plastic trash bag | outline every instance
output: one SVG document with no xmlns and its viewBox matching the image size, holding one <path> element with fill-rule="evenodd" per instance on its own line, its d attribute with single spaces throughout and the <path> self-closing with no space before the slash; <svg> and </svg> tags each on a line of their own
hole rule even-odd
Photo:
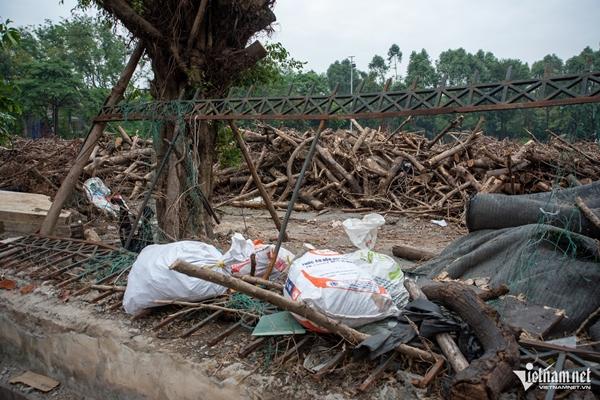
<svg viewBox="0 0 600 400">
<path fill-rule="evenodd" d="M 374 247 L 377 237 L 377 231 L 379 227 L 385 224 L 385 220 L 384 217 L 376 213 L 368 214 L 361 219 L 351 218 L 344 220 L 342 224 L 346 233 L 353 245 L 360 249 L 371 249 Z"/>
<path fill-rule="evenodd" d="M 111 191 L 100 178 L 94 177 L 85 181 L 83 185 L 84 191 L 88 200 L 98 208 L 112 217 L 117 218 L 120 209 L 118 205 L 110 202 L 109 197 L 111 195 Z"/>
<path fill-rule="evenodd" d="M 129 314 L 135 315 L 147 308 L 160 306 L 153 301 L 161 300 L 199 301 L 218 296 L 223 294 L 227 291 L 225 287 L 168 269 L 178 259 L 203 267 L 209 266 L 218 272 L 226 274 L 225 262 L 220 251 L 213 246 L 205 243 L 193 241 L 181 241 L 167 244 L 147 246 L 141 251 L 133 265 L 128 277 L 128 281 L 123 301 L 124 310 Z"/>
<path fill-rule="evenodd" d="M 229 266 L 230 272 L 234 274 L 249 275 L 251 271 L 251 255 L 255 253 L 256 265 L 255 276 L 262 277 L 266 271 L 272 257 L 276 245 L 266 245 L 259 241 L 253 241 L 249 239 L 245 239 L 242 234 L 236 233 L 232 237 L 231 247 L 224 256 L 225 261 Z M 271 274 L 270 279 L 275 279 L 291 265 L 295 255 L 281 246 Z"/>
<path fill-rule="evenodd" d="M 404 274 L 399 264 L 390 256 L 369 250 L 359 250 L 347 255 L 346 259 L 352 262 L 364 270 L 369 272 L 378 284 L 384 287 L 388 292 L 392 298 L 395 305 L 400 308 L 404 307 L 409 302 L 409 294 L 404 285 Z"/>
<path fill-rule="evenodd" d="M 344 255 L 328 250 L 313 250 L 306 253 L 292 263 L 284 289 L 284 296 L 294 301 L 301 301 L 332 318 L 352 327 L 357 327 L 395 315 L 399 312 L 394 304 L 391 296 L 384 287 L 378 284 L 370 272 L 350 260 Z M 307 329 L 319 332 L 326 332 L 323 328 L 315 325 L 308 320 L 298 315 L 293 316 Z"/>
</svg>

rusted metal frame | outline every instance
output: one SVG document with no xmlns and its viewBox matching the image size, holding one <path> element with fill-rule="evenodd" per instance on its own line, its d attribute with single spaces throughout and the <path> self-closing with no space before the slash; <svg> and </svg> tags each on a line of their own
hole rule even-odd
<svg viewBox="0 0 600 400">
<path fill-rule="evenodd" d="M 247 345 L 241 349 L 238 353 L 239 358 L 245 358 L 250 354 L 257 350 L 267 339 L 268 338 L 263 336 L 253 340 Z"/>
<path fill-rule="evenodd" d="M 508 94 L 508 90 L 510 83 L 510 79 L 512 75 L 512 65 L 509 65 L 506 72 L 505 79 L 502 83 L 502 88 L 501 101 L 502 103 L 506 103 L 506 99 Z"/>
<path fill-rule="evenodd" d="M 18 271 L 24 270 L 30 267 L 31 260 L 38 259 L 38 263 L 44 261 L 44 265 L 31 272 L 32 275 L 37 274 L 51 265 L 49 264 L 54 264 L 76 256 L 85 256 L 80 253 L 82 245 L 79 245 L 77 250 L 70 249 L 71 244 L 69 244 L 64 247 L 57 246 L 48 248 L 43 245 L 38 245 L 28 244 L 23 247 L 23 251 L 30 255 L 23 259 L 14 260 L 7 265 L 6 268 L 10 268 L 19 264 L 24 264 L 19 266 Z M 54 251 L 55 254 L 45 259 L 39 259 L 42 255 Z M 58 260 L 52 258 L 64 253 L 69 253 Z M 34 250 L 42 250 L 42 252 L 31 251 Z"/>
<path fill-rule="evenodd" d="M 179 336 L 181 338 L 183 338 L 191 336 L 191 335 L 199 330 L 214 319 L 218 317 L 224 313 L 224 311 L 223 310 L 219 310 L 214 312 L 208 316 L 198 323 L 194 325 Z"/>
<path fill-rule="evenodd" d="M 243 326 L 245 320 L 241 319 L 240 320 L 231 325 L 226 329 L 215 337 L 209 340 L 207 344 L 210 348 L 223 340 L 232 334 L 236 331 Z"/>
<path fill-rule="evenodd" d="M 38 274 L 54 265 L 59 264 L 71 258 L 80 257 L 88 257 L 87 253 L 82 253 L 83 248 L 86 244 L 80 244 L 78 248 L 74 251 L 70 249 L 56 250 L 54 255 L 53 255 L 48 259 L 43 260 L 44 264 L 35 269 L 31 273 L 31 275 L 38 275 Z M 96 254 L 95 251 L 91 254 Z M 62 256 L 60 256 L 65 253 L 68 253 Z M 57 256 L 59 258 L 53 258 Z"/>
<path fill-rule="evenodd" d="M 467 96 L 470 92 L 470 88 L 459 89 L 445 88 L 442 94 L 450 100 L 439 106 L 444 108 L 449 107 L 453 102 L 458 106 L 465 106 L 465 103 L 460 99 L 465 96 Z M 454 95 L 454 92 L 459 93 Z"/>
<path fill-rule="evenodd" d="M 345 348 L 339 352 L 330 359 L 326 363 L 314 376 L 318 381 L 324 376 L 328 374 L 333 371 L 333 370 L 339 363 L 345 359 L 349 352 L 350 352 L 348 348 Z"/>
<path fill-rule="evenodd" d="M 90 261 L 90 257 L 85 257 L 82 259 L 74 262 L 57 270 L 48 273 L 40 277 L 41 280 L 48 280 L 54 278 L 63 273 L 69 270 L 82 265 Z"/>
<path fill-rule="evenodd" d="M 512 110 L 547 107 L 582 104 L 595 103 L 600 102 L 600 90 L 594 91 L 594 96 L 548 100 L 540 100 L 535 102 L 502 104 L 492 97 L 487 99 L 493 104 L 482 104 L 486 99 L 482 99 L 477 105 L 458 107 L 448 107 L 428 109 L 407 109 L 399 111 L 390 111 L 373 113 L 369 112 L 354 114 L 330 114 L 308 115 L 243 115 L 239 114 L 211 116 L 207 115 L 185 117 L 188 119 L 207 120 L 334 120 L 391 118 L 405 116 L 422 116 L 448 114 Z M 140 114 L 130 116 L 129 120 L 167 120 L 175 118 L 164 117 L 156 118 L 155 116 L 151 118 Z M 122 115 L 116 114 L 111 117 L 110 121 L 119 121 L 123 120 Z M 485 94 L 477 93 L 484 97 Z"/>
<path fill-rule="evenodd" d="M 169 315 L 160 321 L 159 323 L 152 327 L 152 330 L 156 331 L 172 323 L 187 314 L 196 312 L 202 309 L 200 308 L 189 307 Z"/>
<path fill-rule="evenodd" d="M 61 263 L 76 256 L 71 253 L 68 253 L 67 255 L 61 256 L 57 259 L 49 259 L 51 260 L 46 259 L 44 260 L 44 264 L 30 272 L 30 276 L 35 276 L 39 274 L 43 271 L 54 265 Z M 65 252 L 63 251 L 59 252 L 57 252 L 56 255 L 59 255 Z"/>
<path fill-rule="evenodd" d="M 93 289 L 93 286 L 109 282 L 113 278 L 119 276 L 130 269 L 131 265 L 120 270 L 114 272 L 107 276 L 93 282 L 87 284 L 82 288 L 77 291 L 72 295 L 75 297 L 84 294 Z M 84 277 L 88 275 L 96 273 L 106 267 L 112 266 L 107 262 L 101 264 L 97 267 L 92 270 L 84 271 L 78 275 L 66 280 L 59 283 L 57 287 L 63 287 L 69 284 L 74 282 L 79 281 Z"/>
<path fill-rule="evenodd" d="M 82 257 L 82 259 L 73 262 L 56 270 L 50 272 L 40 277 L 43 280 L 47 280 L 55 277 L 71 269 L 86 263 L 90 261 L 93 257 L 104 256 L 110 254 L 110 251 L 100 251 L 92 254 L 72 253 L 66 256 L 62 257 L 58 260 L 51 261 L 45 265 L 35 272 L 35 274 L 39 274 L 42 271 L 49 268 L 53 264 L 57 264 L 62 262 L 70 258 Z"/>
<path fill-rule="evenodd" d="M 539 81 L 532 86 L 528 87 L 525 89 L 519 87 L 511 84 L 509 84 L 509 88 L 517 93 L 511 98 L 506 100 L 506 103 L 513 103 L 517 102 L 520 98 L 525 97 L 532 102 L 536 101 L 535 97 L 533 97 L 531 93 L 536 89 L 542 85 Z"/>
<path fill-rule="evenodd" d="M 314 338 L 312 335 L 306 335 L 299 341 L 294 343 L 294 345 L 289 349 L 280 357 L 273 363 L 277 364 L 282 364 L 284 363 L 294 356 L 296 356 L 301 348 Z"/>
<path fill-rule="evenodd" d="M 442 96 L 446 88 L 447 76 L 448 75 L 444 75 L 440 83 L 435 89 L 436 95 L 435 93 L 434 107 L 441 107 L 441 104 Z"/>
<path fill-rule="evenodd" d="M 483 87 L 478 87 L 474 88 L 474 93 L 477 93 L 481 98 L 473 103 L 471 107 L 476 106 L 485 106 L 484 102 L 487 101 L 494 105 L 502 104 L 501 100 L 494 97 L 493 96 L 502 91 L 503 87 L 501 86 L 496 86 L 494 85 L 489 87 L 490 91 L 489 92 L 485 92 Z"/>
<path fill-rule="evenodd" d="M 397 355 L 396 351 L 391 353 L 381 364 L 380 363 L 357 389 L 359 392 L 363 392 L 369 388 L 373 384 L 378 380 L 385 371 L 392 363 L 395 359 Z"/>
<path fill-rule="evenodd" d="M 552 94 L 548 95 L 545 99 L 551 100 L 562 94 L 564 94 L 570 97 L 571 98 L 576 98 L 580 96 L 576 94 L 569 90 L 573 85 L 578 84 L 582 81 L 581 80 L 577 80 L 576 82 L 571 85 L 565 86 L 561 86 L 558 84 L 554 82 L 550 81 L 547 82 L 547 86 L 549 86 L 555 89 L 555 90 Z"/>
<path fill-rule="evenodd" d="M 18 265 L 23 266 L 22 264 L 27 263 L 28 261 L 37 257 L 39 253 L 33 252 L 25 247 L 20 249 L 21 253 L 17 254 L 10 258 L 6 264 L 4 264 L 4 269 L 9 269 L 13 268 Z M 51 249 L 47 249 L 42 252 L 44 254 L 53 250 Z"/>
</svg>

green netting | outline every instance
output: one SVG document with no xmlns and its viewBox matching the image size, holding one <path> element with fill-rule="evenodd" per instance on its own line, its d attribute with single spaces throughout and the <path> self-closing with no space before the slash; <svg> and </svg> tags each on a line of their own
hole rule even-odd
<svg viewBox="0 0 600 400">
<path fill-rule="evenodd" d="M 180 196 L 177 200 L 183 208 L 191 212 L 184 213 L 186 220 L 180 221 L 192 235 L 199 233 L 203 226 L 202 221 L 203 206 L 202 201 L 202 195 L 199 184 L 199 167 L 194 149 L 197 151 L 196 140 L 200 131 L 200 124 L 196 122 L 187 123 L 184 117 L 193 111 L 194 105 L 193 101 L 175 100 L 174 101 L 138 103 L 140 102 L 123 103 L 121 107 L 125 123 L 138 112 L 151 110 L 156 119 L 132 122 L 136 126 L 138 131 L 143 132 L 145 136 L 152 138 L 156 154 L 164 154 L 171 142 L 164 140 L 165 129 L 174 129 L 172 137 L 178 137 L 173 144 L 176 150 L 171 154 L 171 158 L 176 157 L 184 169 L 186 178 Z M 160 242 L 170 241 L 168 236 L 156 226 L 158 234 L 156 239 Z M 167 174 L 168 165 L 160 172 L 163 177 Z M 157 197 L 163 196 L 155 186 L 154 192 Z M 167 207 L 174 206 L 170 203 Z"/>
</svg>

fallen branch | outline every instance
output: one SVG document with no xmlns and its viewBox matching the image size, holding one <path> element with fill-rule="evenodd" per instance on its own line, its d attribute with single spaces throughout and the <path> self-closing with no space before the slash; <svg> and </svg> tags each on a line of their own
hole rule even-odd
<svg viewBox="0 0 600 400">
<path fill-rule="evenodd" d="M 292 312 L 308 319 L 315 324 L 331 332 L 339 335 L 352 344 L 357 344 L 369 337 L 369 336 L 335 320 L 301 302 L 295 302 L 273 292 L 258 287 L 234 277 L 226 275 L 193 265 L 192 264 L 178 259 L 170 268 L 178 272 L 227 287 L 272 304 L 284 310 Z M 405 344 L 401 344 L 396 347 L 396 351 L 413 358 L 433 363 L 437 362 L 441 357 L 441 355 L 425 351 Z"/>
</svg>

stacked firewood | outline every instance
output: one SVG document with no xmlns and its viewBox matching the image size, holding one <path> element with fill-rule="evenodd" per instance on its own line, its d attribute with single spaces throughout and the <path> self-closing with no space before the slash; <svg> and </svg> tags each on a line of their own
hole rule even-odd
<svg viewBox="0 0 600 400">
<path fill-rule="evenodd" d="M 374 210 L 406 215 L 451 218 L 460 218 L 469 197 L 478 192 L 516 194 L 532 193 L 552 190 L 560 186 L 567 187 L 577 182 L 587 183 L 600 178 L 600 149 L 597 144 L 590 142 L 571 143 L 553 133 L 550 143 L 541 143 L 534 137 L 526 143 L 508 140 L 499 140 L 485 136 L 479 126 L 470 131 L 456 132 L 445 132 L 430 141 L 421 134 L 402 132 L 391 134 L 363 127 L 354 122 L 357 129 L 352 132 L 345 130 L 323 132 L 312 164 L 307 172 L 296 209 L 300 210 L 313 209 L 320 210 L 327 206 L 366 211 Z M 286 207 L 307 153 L 314 133 L 265 127 L 260 134 L 247 130 L 243 132 L 262 180 L 276 207 Z M 224 196 L 221 204 L 258 208 L 263 206 L 249 172 L 245 164 L 237 168 L 216 169 L 216 192 Z"/>
<path fill-rule="evenodd" d="M 124 129 L 118 126 L 118 134 L 110 134 L 104 135 L 100 142 L 96 145 L 89 158 L 89 162 L 83 170 L 86 177 L 100 177 L 113 193 L 119 193 L 128 199 L 133 200 L 139 198 L 146 188 L 148 183 L 152 179 L 156 165 L 156 158 L 151 139 L 144 139 L 138 136 L 130 137 Z"/>
<path fill-rule="evenodd" d="M 0 149 L 0 190 L 7 190 L 45 194 L 52 197 L 69 171 L 82 145 L 82 140 L 65 140 L 57 138 L 49 138 L 37 140 L 28 140 L 16 138 L 10 147 Z M 80 191 L 84 181 L 91 177 L 100 177 L 113 193 L 119 193 L 128 199 L 136 199 L 142 194 L 153 175 L 156 163 L 152 141 L 135 136 L 131 137 L 120 126 L 117 133 L 107 132 L 95 146 L 78 184 Z"/>
</svg>

